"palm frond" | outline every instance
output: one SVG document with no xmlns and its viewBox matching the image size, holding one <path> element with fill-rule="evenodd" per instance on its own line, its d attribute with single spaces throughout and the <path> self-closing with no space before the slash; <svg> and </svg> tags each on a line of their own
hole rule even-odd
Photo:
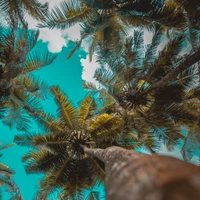
<svg viewBox="0 0 200 200">
<path fill-rule="evenodd" d="M 115 138 L 119 137 L 120 134 L 122 130 L 122 127 L 123 121 L 119 118 L 115 116 L 106 114 L 102 114 L 98 116 L 97 117 L 90 125 L 90 130 L 91 136 L 97 140 L 101 140 L 110 141 L 108 140 L 112 141 Z"/>
<path fill-rule="evenodd" d="M 60 159 L 61 161 L 65 155 L 61 154 L 53 154 L 48 151 L 43 150 L 39 150 L 37 151 L 30 151 L 25 155 L 22 158 L 23 162 L 25 162 L 26 163 L 25 168 L 26 172 L 29 174 L 41 173 L 45 173 L 51 171 L 54 167 L 55 163 L 60 163 Z"/>
<path fill-rule="evenodd" d="M 92 9 L 88 7 L 85 6 L 81 7 L 80 2 L 79 0 L 74 0 L 76 1 L 69 0 L 68 2 L 62 1 L 64 2 L 61 2 L 59 7 L 55 7 L 52 11 L 52 12 L 48 14 L 42 22 L 42 23 L 38 25 L 41 28 L 47 27 L 52 29 L 53 28 L 65 29 L 70 27 L 77 23 L 82 22 L 89 17 L 92 12 Z"/>
<path fill-rule="evenodd" d="M 14 123 L 16 124 L 16 128 L 19 130 L 23 130 L 21 131 L 28 130 L 30 127 L 30 120 L 28 116 L 28 115 L 23 112 L 23 108 L 21 107 L 13 101 L 11 100 L 9 104 L 8 111 L 8 113 L 3 121 L 3 122 L 11 128 L 13 127 Z"/>
<path fill-rule="evenodd" d="M 41 111 L 33 114 L 35 115 L 33 116 L 36 121 L 37 123 L 38 121 L 39 126 L 45 130 L 45 131 L 49 131 L 50 130 L 52 132 L 62 132 L 64 131 L 64 127 L 63 125 L 59 123 L 60 122 L 56 120 L 54 115 L 50 113 L 45 113 Z"/>
<path fill-rule="evenodd" d="M 84 127 L 84 125 L 87 119 L 92 117 L 94 115 L 94 111 L 97 109 L 97 105 L 93 98 L 92 98 L 88 96 L 89 97 L 84 98 L 84 100 L 80 102 L 79 103 L 80 108 L 78 110 L 78 119 L 80 123 L 81 127 Z"/>
<path fill-rule="evenodd" d="M 83 80 L 82 85 L 84 89 L 89 91 L 92 92 L 98 92 L 99 91 L 97 87 L 94 83 L 85 81 L 84 82 Z"/>
<path fill-rule="evenodd" d="M 45 82 L 40 80 L 40 79 L 34 76 L 26 75 L 22 75 L 15 79 L 15 83 L 17 86 L 17 88 L 19 88 L 23 90 L 31 96 L 35 96 L 33 97 L 44 99 L 49 97 L 50 95 L 50 91 L 48 86 Z"/>
<path fill-rule="evenodd" d="M 54 86 L 55 87 L 51 87 L 51 91 L 53 94 L 56 102 L 58 106 L 58 115 L 60 119 L 65 125 L 72 129 L 75 125 L 77 115 L 76 110 L 73 106 L 71 102 L 72 101 L 69 101 L 67 97 L 61 92 L 59 88 Z"/>
<path fill-rule="evenodd" d="M 34 138 L 40 135 L 36 133 L 23 133 L 25 134 L 15 135 L 14 142 L 18 145 L 28 147 L 35 148 L 34 143 Z"/>
<path fill-rule="evenodd" d="M 144 66 L 145 69 L 146 65 L 148 66 L 154 63 L 154 61 L 156 58 L 156 53 L 158 46 L 161 42 L 161 41 L 163 34 L 163 30 L 161 28 L 157 27 L 155 30 L 155 31 L 151 42 L 152 43 L 147 46 L 147 49 L 145 53 Z"/>
<path fill-rule="evenodd" d="M 25 73 L 34 71 L 39 69 L 45 66 L 52 64 L 52 62 L 56 59 L 56 55 L 51 54 L 53 53 L 46 52 L 48 53 L 39 54 L 35 52 L 30 54 L 29 54 L 26 61 L 25 66 L 22 71 L 22 73 Z"/>
<path fill-rule="evenodd" d="M 199 152 L 200 146 L 200 136 L 198 132 L 199 128 L 197 127 L 193 127 L 195 128 L 190 129 L 186 137 L 183 145 L 181 151 L 182 155 L 184 160 L 189 161 L 193 158 L 194 154 L 194 153 L 197 149 Z"/>
<path fill-rule="evenodd" d="M 71 197 L 76 196 L 76 193 L 81 193 L 82 189 L 87 187 L 93 182 L 89 163 L 89 159 L 80 160 L 68 159 L 63 159 L 62 164 L 63 165 L 58 165 L 54 167 L 54 168 L 50 173 L 46 175 L 45 180 L 44 180 L 40 182 L 40 198 L 42 197 L 46 197 L 54 192 L 56 188 L 64 187 L 64 188 L 61 192 L 60 197 L 61 195 L 63 199 Z"/>
</svg>

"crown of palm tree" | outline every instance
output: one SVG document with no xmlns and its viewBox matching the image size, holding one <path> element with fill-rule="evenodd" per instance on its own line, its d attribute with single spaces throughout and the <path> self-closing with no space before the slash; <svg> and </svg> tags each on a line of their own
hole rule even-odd
<svg viewBox="0 0 200 200">
<path fill-rule="evenodd" d="M 160 43 L 162 36 L 162 29 L 158 29 L 154 35 L 152 41 L 152 43 L 145 48 L 143 42 L 143 32 L 139 31 L 135 31 L 134 37 L 127 40 L 123 48 L 118 52 L 104 52 L 104 48 L 100 48 L 98 61 L 102 67 L 96 71 L 95 76 L 96 78 L 103 87 L 98 88 L 94 85 L 90 83 L 84 82 L 83 86 L 93 94 L 98 93 L 98 97 L 109 109 L 105 112 L 116 112 L 116 105 L 121 106 L 124 110 L 133 112 L 132 119 L 132 128 L 136 130 L 139 138 L 144 138 L 145 142 L 148 135 L 150 137 L 155 136 L 163 140 L 169 150 L 172 150 L 175 145 L 178 144 L 179 140 L 184 138 L 181 132 L 181 126 L 186 126 L 191 128 L 194 123 L 199 123 L 199 106 L 198 101 L 199 97 L 198 93 L 199 87 L 197 84 L 198 78 L 196 66 L 191 66 L 177 75 L 177 80 L 168 83 L 156 90 L 152 90 L 147 93 L 143 92 L 158 80 L 165 76 L 171 69 L 174 66 L 183 59 L 179 54 L 182 50 L 184 41 L 184 37 L 180 35 L 170 40 L 163 50 L 157 53 L 157 48 Z M 197 131 L 195 135 L 199 135 Z"/>
<path fill-rule="evenodd" d="M 75 108 L 65 95 L 60 91 L 58 87 L 52 87 L 51 89 L 58 107 L 57 113 L 57 117 L 53 117 L 51 114 L 38 113 L 38 120 L 46 132 L 45 134 L 31 134 L 17 135 L 15 138 L 15 142 L 20 145 L 35 148 L 22 158 L 26 165 L 26 169 L 27 173 L 45 173 L 45 177 L 40 183 L 40 190 L 36 198 L 44 199 L 58 188 L 61 188 L 61 197 L 64 198 L 76 196 L 83 190 L 96 183 L 97 180 L 103 180 L 104 174 L 103 163 L 95 158 L 87 158 L 79 144 L 83 144 L 89 147 L 98 147 L 109 146 L 120 137 L 123 121 L 118 116 L 106 114 L 96 115 L 97 106 L 95 102 L 91 97 L 87 97 L 79 103 L 80 108 Z"/>
</svg>

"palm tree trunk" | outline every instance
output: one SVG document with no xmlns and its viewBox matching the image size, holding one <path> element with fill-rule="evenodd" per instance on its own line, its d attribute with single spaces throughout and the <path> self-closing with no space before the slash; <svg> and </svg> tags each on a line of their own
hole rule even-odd
<svg viewBox="0 0 200 200">
<path fill-rule="evenodd" d="M 190 67 L 199 61 L 200 61 L 200 47 L 198 50 L 191 54 L 186 57 L 186 59 L 177 66 L 176 67 L 176 68 L 171 71 L 160 80 L 153 84 L 148 88 L 146 89 L 138 95 L 139 97 L 144 95 L 147 94 L 153 90 L 158 89 L 165 85 L 168 82 L 175 79 L 178 74 Z"/>
<path fill-rule="evenodd" d="M 147 155 L 138 153 L 134 151 L 128 150 L 118 147 L 110 147 L 106 149 L 90 149 L 85 146 L 81 145 L 87 155 L 98 158 L 105 163 L 105 172 L 106 200 L 120 200 L 124 199 L 129 200 L 180 200 L 200 200 L 200 193 L 199 189 L 200 181 L 200 169 L 196 166 L 177 159 L 165 156 L 151 155 Z"/>
</svg>

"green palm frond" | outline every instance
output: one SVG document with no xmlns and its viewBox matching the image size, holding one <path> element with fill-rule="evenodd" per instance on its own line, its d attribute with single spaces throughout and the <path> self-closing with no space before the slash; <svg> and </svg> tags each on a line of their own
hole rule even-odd
<svg viewBox="0 0 200 200">
<path fill-rule="evenodd" d="M 117 13 L 120 18 L 120 20 L 122 20 L 125 25 L 141 28 L 144 30 L 151 31 L 153 31 L 155 28 L 155 26 L 153 22 L 149 20 L 149 18 L 144 16 L 136 15 L 138 14 L 133 11 L 125 10 L 121 10 L 124 8 L 121 8 Z"/>
<path fill-rule="evenodd" d="M 2 145 L 0 142 L 0 151 L 11 147 L 15 145 L 15 143 L 4 145 L 6 144 Z"/>
<path fill-rule="evenodd" d="M 3 175 L 9 177 L 13 175 L 14 173 L 14 171 L 12 170 L 7 166 L 1 163 L 0 164 L 0 175 Z"/>
<path fill-rule="evenodd" d="M 48 14 L 39 26 L 40 28 L 47 27 L 52 29 L 53 28 L 65 29 L 70 27 L 77 23 L 78 23 L 82 22 L 89 17 L 92 12 L 92 9 L 83 5 L 82 7 L 79 0 L 74 0 L 76 1 L 69 0 L 71 1 L 65 2 L 66 1 L 61 2 L 59 7 L 55 7 L 52 11 L 52 12 Z"/>
<path fill-rule="evenodd" d="M 63 132 L 64 130 L 64 125 L 59 123 L 60 122 L 56 120 L 54 115 L 50 113 L 44 113 L 41 111 L 37 113 L 36 112 L 34 117 L 36 121 L 37 121 L 41 128 L 42 128 L 46 131 L 50 130 L 52 132 Z"/>
<path fill-rule="evenodd" d="M 1 163 L 0 164 L 0 184 L 1 188 L 3 187 L 10 193 L 11 199 L 23 200 L 23 199 L 17 186 L 15 182 L 13 181 L 12 176 L 14 175 L 14 171 L 12 170 L 7 166 Z"/>
<path fill-rule="evenodd" d="M 140 30 L 141 31 L 134 31 L 134 47 L 133 51 L 134 51 L 136 55 L 135 56 L 135 60 L 134 62 L 137 67 L 141 67 L 144 56 L 144 32 Z"/>
<path fill-rule="evenodd" d="M 123 121 L 119 118 L 115 116 L 106 114 L 102 114 L 98 116 L 97 116 L 95 120 L 90 124 L 90 132 L 93 138 L 96 138 L 96 140 L 111 140 L 111 141 L 115 138 L 119 137 L 120 134 L 122 130 L 122 127 Z"/>
<path fill-rule="evenodd" d="M 82 43 L 83 40 L 81 38 L 79 41 L 75 42 L 75 46 L 70 52 L 67 57 L 67 59 L 71 58 L 74 53 L 81 47 Z"/>
<path fill-rule="evenodd" d="M 78 110 L 78 119 L 80 123 L 81 127 L 84 127 L 86 120 L 90 118 L 94 115 L 95 110 L 97 109 L 97 105 L 94 99 L 88 96 L 89 97 L 84 98 L 84 100 L 80 102 L 79 103 L 80 108 Z"/>
<path fill-rule="evenodd" d="M 36 133 L 23 133 L 25 134 L 15 135 L 14 142 L 18 145 L 28 147 L 35 148 L 34 145 L 34 138 L 40 135 Z"/>
<path fill-rule="evenodd" d="M 82 188 L 86 188 L 93 182 L 89 165 L 89 160 L 87 159 L 82 160 L 66 159 L 62 159 L 62 165 L 59 165 L 55 166 L 53 170 L 48 174 L 46 176 L 44 180 L 40 182 L 40 192 L 38 196 L 38 197 L 42 198 L 40 197 L 46 198 L 47 197 L 54 192 L 56 188 L 64 187 L 64 188 L 61 192 L 60 197 L 61 195 L 63 199 L 71 197 L 76 196 L 77 193 L 81 193 L 82 189 Z"/>
<path fill-rule="evenodd" d="M 22 75 L 15 79 L 15 81 L 16 87 L 20 89 L 20 90 L 24 90 L 28 95 L 36 97 L 42 99 L 48 98 L 50 96 L 50 92 L 49 87 L 45 82 L 40 80 L 38 77 L 27 75 Z"/>
<path fill-rule="evenodd" d="M 44 17 L 48 12 L 48 3 L 42 4 L 38 2 L 40 1 L 34 0 L 27 1 L 27 0 L 16 1 L 2 0 L 0 4 L 0 10 L 1 10 L 3 15 L 5 15 L 8 13 L 16 12 L 20 20 L 23 22 L 24 18 L 24 13 L 26 12 L 32 16 L 34 18 L 38 20 L 42 20 Z"/>
<path fill-rule="evenodd" d="M 42 150 L 38 150 L 37 152 L 33 151 L 29 151 L 27 154 L 22 157 L 23 162 L 25 162 L 25 168 L 26 172 L 30 174 L 41 173 L 45 173 L 51 171 L 54 167 L 54 163 L 58 163 L 67 155 L 59 154 L 53 154 L 48 151 Z"/>
<path fill-rule="evenodd" d="M 167 128 L 168 129 L 164 128 L 155 128 L 153 132 L 152 133 L 158 137 L 160 141 L 161 140 L 164 143 L 169 151 L 175 150 L 174 149 L 174 147 L 178 145 L 180 141 L 184 139 L 184 136 L 182 135 L 180 129 L 179 131 L 179 127 L 176 127 L 176 126 L 172 124 L 173 129 Z"/>
<path fill-rule="evenodd" d="M 51 91 L 53 94 L 56 102 L 58 106 L 58 115 L 60 119 L 65 125 L 72 129 L 75 125 L 75 122 L 77 115 L 76 109 L 73 106 L 71 102 L 72 101 L 69 101 L 67 97 L 62 93 L 58 87 L 51 87 Z"/>
<path fill-rule="evenodd" d="M 24 146 L 33 148 L 37 148 L 45 150 L 47 150 L 50 152 L 56 153 L 59 152 L 66 152 L 67 155 L 67 147 L 70 143 L 68 140 L 70 132 L 67 135 L 65 131 L 64 133 L 52 134 L 42 134 L 44 135 L 30 133 L 28 134 L 15 135 L 15 143 L 21 146 Z"/>
<path fill-rule="evenodd" d="M 151 153 L 152 154 L 156 153 L 157 154 L 160 150 L 160 143 L 158 139 L 154 135 L 150 134 L 146 135 L 144 135 L 140 142 L 139 141 L 138 147 L 140 146 Z"/>
<path fill-rule="evenodd" d="M 144 66 L 144 68 L 149 67 L 149 65 L 153 64 L 155 59 L 156 59 L 156 53 L 158 46 L 161 42 L 163 35 L 163 30 L 159 27 L 158 26 L 155 30 L 151 43 L 147 46 L 147 49 L 145 53 Z"/>
<path fill-rule="evenodd" d="M 35 52 L 30 54 L 29 54 L 26 61 L 25 66 L 25 68 L 23 68 L 22 73 L 25 73 L 34 71 L 39 69 L 45 66 L 52 64 L 52 63 L 56 58 L 56 56 L 51 53 L 47 52 L 48 53 L 39 54 Z"/>
<path fill-rule="evenodd" d="M 190 129 L 189 132 L 188 132 L 183 145 L 181 150 L 181 154 L 182 154 L 184 160 L 189 161 L 192 159 L 195 153 L 196 150 L 198 152 L 200 148 L 200 135 L 198 131 L 199 129 L 198 127 L 194 127 Z"/>
<path fill-rule="evenodd" d="M 96 200 L 101 199 L 102 194 L 101 193 L 100 191 L 96 190 L 95 191 L 92 187 L 92 189 L 90 189 L 88 195 L 83 199 L 86 200 Z"/>
<path fill-rule="evenodd" d="M 91 92 L 98 92 L 98 90 L 97 86 L 93 83 L 91 82 L 83 81 L 82 84 L 83 88 Z"/>
<path fill-rule="evenodd" d="M 8 111 L 8 113 L 3 121 L 3 123 L 4 123 L 10 127 L 11 129 L 14 125 L 13 124 L 14 121 L 16 125 L 16 127 L 19 131 L 20 130 L 28 130 L 30 127 L 30 120 L 28 116 L 26 115 L 28 114 L 23 113 L 23 108 L 21 107 L 13 101 L 12 100 L 9 104 Z"/>
<path fill-rule="evenodd" d="M 41 111 L 34 113 L 34 116 L 33 116 L 36 121 L 37 123 L 38 121 L 39 126 L 46 131 L 50 130 L 52 132 L 62 132 L 64 131 L 64 127 L 63 124 L 60 124 L 59 121 L 56 120 L 54 115 L 50 113 L 45 113 Z"/>
</svg>

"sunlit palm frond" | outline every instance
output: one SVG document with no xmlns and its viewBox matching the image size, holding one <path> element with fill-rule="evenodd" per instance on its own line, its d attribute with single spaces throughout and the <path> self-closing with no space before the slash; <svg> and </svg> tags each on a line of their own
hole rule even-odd
<svg viewBox="0 0 200 200">
<path fill-rule="evenodd" d="M 90 82 L 83 81 L 82 84 L 83 88 L 91 92 L 98 92 L 98 88 L 97 87 L 94 83 Z"/>
<path fill-rule="evenodd" d="M 52 132 L 63 132 L 64 130 L 64 128 L 63 124 L 60 124 L 59 121 L 56 120 L 54 115 L 50 113 L 45 113 L 41 111 L 38 112 L 33 114 L 35 115 L 33 116 L 36 121 L 37 123 L 38 121 L 39 126 L 46 131 L 50 130 Z"/>
<path fill-rule="evenodd" d="M 51 91 L 53 94 L 56 102 L 58 106 L 58 115 L 60 119 L 65 125 L 72 129 L 73 129 L 75 125 L 75 121 L 77 116 L 77 114 L 76 110 L 72 104 L 71 101 L 69 101 L 67 97 L 62 93 L 58 87 L 51 87 Z"/>
<path fill-rule="evenodd" d="M 31 148 L 35 148 L 34 143 L 34 138 L 40 135 L 36 133 L 27 133 L 26 131 L 26 133 L 18 135 L 15 135 L 14 142 L 18 145 L 27 147 Z"/>
<path fill-rule="evenodd" d="M 81 127 L 84 127 L 86 120 L 90 118 L 94 115 L 95 110 L 97 109 L 97 105 L 94 99 L 88 96 L 89 97 L 84 98 L 84 100 L 80 102 L 79 103 L 80 108 L 78 110 L 78 119 L 80 123 Z"/>
<path fill-rule="evenodd" d="M 98 116 L 97 116 L 95 120 L 90 124 L 90 130 L 91 136 L 97 140 L 108 140 L 112 141 L 115 138 L 119 137 L 120 134 L 122 130 L 122 127 L 123 121 L 119 118 L 118 117 L 106 114 L 102 114 Z"/>
<path fill-rule="evenodd" d="M 82 43 L 82 39 L 83 41 L 82 37 L 79 41 L 75 42 L 75 46 L 70 52 L 67 57 L 67 59 L 71 58 L 74 53 L 79 49 Z"/>
<path fill-rule="evenodd" d="M 46 52 L 48 53 L 39 54 L 35 52 L 30 54 L 29 54 L 26 61 L 25 66 L 22 71 L 22 73 L 25 73 L 34 71 L 39 69 L 45 66 L 52 64 L 52 62 L 56 59 L 56 55 L 51 54 L 53 53 Z"/>
</svg>

